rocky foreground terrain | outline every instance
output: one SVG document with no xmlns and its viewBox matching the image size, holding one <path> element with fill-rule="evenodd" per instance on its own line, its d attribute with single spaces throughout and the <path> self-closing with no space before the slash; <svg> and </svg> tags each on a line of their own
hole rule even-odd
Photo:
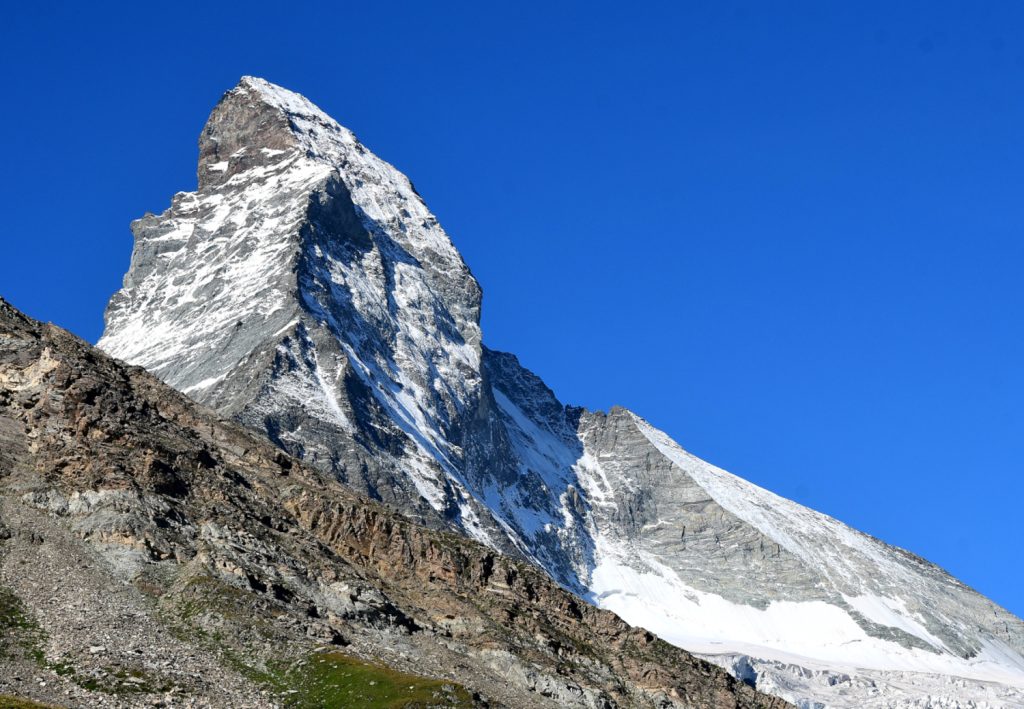
<svg viewBox="0 0 1024 709">
<path fill-rule="evenodd" d="M 0 300 L 0 696 L 0 706 L 35 706 L 12 698 L 64 707 L 273 707 L 370 706 L 516 707 L 780 707 L 787 703 L 759 693 L 720 669 L 568 594 L 533 566 L 461 536 L 418 526 L 183 396 L 140 368 L 123 365 L 56 326 L 39 324 Z"/>
</svg>

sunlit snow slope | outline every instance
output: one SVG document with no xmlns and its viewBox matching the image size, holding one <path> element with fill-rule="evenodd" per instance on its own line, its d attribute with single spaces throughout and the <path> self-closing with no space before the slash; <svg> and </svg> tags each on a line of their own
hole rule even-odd
<svg viewBox="0 0 1024 709">
<path fill-rule="evenodd" d="M 134 222 L 135 248 L 123 289 L 111 299 L 101 347 L 117 357 L 146 367 L 183 392 L 269 435 L 278 445 L 427 524 L 455 529 L 536 563 L 575 592 L 680 646 L 700 652 L 764 689 L 806 706 L 1024 706 L 1024 623 L 933 565 L 699 461 L 629 411 L 593 412 L 566 406 L 513 356 L 484 348 L 479 325 L 480 289 L 454 246 L 407 179 L 306 99 L 262 80 L 246 76 L 215 108 L 200 138 L 199 190 L 174 196 L 169 210 Z"/>
</svg>

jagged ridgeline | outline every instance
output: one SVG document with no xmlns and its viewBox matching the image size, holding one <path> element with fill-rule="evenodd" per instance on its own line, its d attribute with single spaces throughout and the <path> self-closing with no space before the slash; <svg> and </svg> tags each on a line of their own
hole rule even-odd
<svg viewBox="0 0 1024 709">
<path fill-rule="evenodd" d="M 576 598 L 534 567 L 460 535 L 421 527 L 284 453 L 263 438 L 188 399 L 139 368 L 125 366 L 57 327 L 35 323 L 0 300 L 0 706 L 36 706 L 14 696 L 63 707 L 193 706 L 198 707 L 719 707 L 782 709 L 784 701 L 764 695 L 716 667 Z"/>
<path fill-rule="evenodd" d="M 706 464 L 629 411 L 592 412 L 566 406 L 512 355 L 487 350 L 480 329 L 481 290 L 455 247 L 405 176 L 366 149 L 355 136 L 303 97 L 249 76 L 220 100 L 201 135 L 197 192 L 176 194 L 168 211 L 134 222 L 135 248 L 124 288 L 111 299 L 101 349 L 130 363 L 141 365 L 178 390 L 265 435 L 282 449 L 421 524 L 460 533 L 542 569 L 561 586 L 681 647 L 704 654 L 754 684 L 790 700 L 838 706 L 916 706 L 923 701 L 1024 701 L 1024 624 L 1018 619 L 927 562 Z"/>
</svg>

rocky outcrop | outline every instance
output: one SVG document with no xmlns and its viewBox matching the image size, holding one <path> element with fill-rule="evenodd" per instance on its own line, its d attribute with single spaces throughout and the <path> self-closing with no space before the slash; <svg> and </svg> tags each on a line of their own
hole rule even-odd
<svg viewBox="0 0 1024 709">
<path fill-rule="evenodd" d="M 724 671 L 576 598 L 531 565 L 458 535 L 416 525 L 174 391 L 140 368 L 125 366 L 54 326 L 36 324 L 0 300 L 0 520 L 0 614 L 9 662 L 0 663 L 0 690 L 67 706 L 141 706 L 155 700 L 169 706 L 340 706 L 346 697 L 307 694 L 318 686 L 303 669 L 345 661 L 376 678 L 357 689 L 429 687 L 437 706 L 724 707 L 783 707 L 785 702 L 758 693 Z"/>
</svg>

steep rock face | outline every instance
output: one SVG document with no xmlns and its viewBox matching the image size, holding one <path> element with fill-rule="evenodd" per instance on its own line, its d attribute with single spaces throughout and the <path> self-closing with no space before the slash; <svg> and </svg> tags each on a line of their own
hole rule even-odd
<svg viewBox="0 0 1024 709">
<path fill-rule="evenodd" d="M 217 105 L 200 140 L 199 191 L 175 197 L 167 213 L 135 222 L 136 245 L 124 288 L 111 300 L 101 349 L 143 366 L 183 392 L 268 435 L 278 446 L 429 526 L 449 527 L 538 565 L 562 585 L 679 645 L 722 657 L 723 666 L 761 667 L 755 680 L 793 700 L 859 707 L 889 674 L 917 673 L 915 701 L 947 696 L 947 677 L 965 678 L 964 696 L 990 697 L 988 682 L 1024 686 L 1024 624 L 928 563 L 736 478 L 693 457 L 637 416 L 621 408 L 599 414 L 566 406 L 512 355 L 483 348 L 479 325 L 480 289 L 451 243 L 405 177 L 367 151 L 352 135 L 303 98 L 258 79 L 246 78 Z M 879 671 L 846 693 L 826 692 L 792 677 L 823 669 L 837 683 L 865 668 Z"/>
<path fill-rule="evenodd" d="M 125 366 L 58 328 L 29 320 L 0 299 L 0 601 L 0 697 L 11 692 L 70 707 L 207 706 L 358 706 L 366 685 L 308 687 L 302 667 L 338 662 L 390 687 L 397 707 L 411 683 L 434 693 L 414 706 L 501 707 L 682 707 L 783 709 L 784 701 L 757 692 L 720 669 L 573 597 L 532 566 L 461 536 L 421 527 L 282 452 L 261 437 L 189 400 L 139 368 Z"/>
<path fill-rule="evenodd" d="M 449 240 L 404 176 L 368 152 L 351 134 L 303 98 L 257 79 L 247 77 L 217 105 L 200 139 L 199 192 L 176 195 L 168 212 L 133 223 L 137 243 L 124 289 L 110 302 L 102 348 L 128 361 L 141 363 L 176 388 L 269 434 L 280 446 L 329 470 L 359 490 L 398 505 L 412 515 L 451 519 L 482 537 L 493 524 L 458 483 L 454 464 L 460 457 L 458 419 L 480 400 L 480 289 Z"/>
</svg>

